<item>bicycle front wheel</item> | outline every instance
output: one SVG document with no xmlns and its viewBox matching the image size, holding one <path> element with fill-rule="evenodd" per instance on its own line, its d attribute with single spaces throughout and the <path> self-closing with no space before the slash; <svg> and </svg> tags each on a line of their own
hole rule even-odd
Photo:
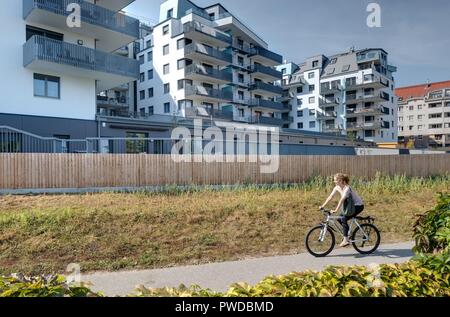
<svg viewBox="0 0 450 317">
<path fill-rule="evenodd" d="M 352 238 L 352 244 L 355 250 L 361 254 L 371 254 L 377 250 L 380 244 L 381 238 L 379 230 L 375 226 L 371 224 L 361 224 L 359 228 L 358 226 L 353 233 Z"/>
<path fill-rule="evenodd" d="M 311 229 L 307 235 L 305 243 L 309 253 L 316 257 L 324 257 L 328 255 L 334 249 L 335 243 L 335 237 L 333 232 L 328 228 L 323 225 L 319 225 Z"/>
</svg>

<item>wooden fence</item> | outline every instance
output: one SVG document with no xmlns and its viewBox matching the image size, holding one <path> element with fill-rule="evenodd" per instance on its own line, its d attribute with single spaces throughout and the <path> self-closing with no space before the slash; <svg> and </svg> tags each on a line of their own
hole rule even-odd
<svg viewBox="0 0 450 317">
<path fill-rule="evenodd" d="M 272 174 L 262 174 L 260 168 L 263 163 L 238 162 L 230 163 L 200 163 L 174 162 L 170 155 L 130 155 L 126 154 L 112 155 L 86 154 L 0 154 L 0 190 L 33 189 L 57 189 L 116 188 L 173 185 L 232 185 L 246 183 L 264 184 L 277 183 L 296 183 L 304 181 L 313 176 L 330 176 L 337 172 L 347 173 L 354 177 L 370 179 L 378 172 L 385 175 L 428 176 L 442 175 L 450 172 L 450 154 L 434 155 L 377 156 L 279 156 L 279 170 Z"/>
</svg>

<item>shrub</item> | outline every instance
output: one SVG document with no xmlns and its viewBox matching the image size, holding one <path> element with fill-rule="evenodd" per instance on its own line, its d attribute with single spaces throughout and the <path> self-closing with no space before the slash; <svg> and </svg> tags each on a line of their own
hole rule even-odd
<svg viewBox="0 0 450 317">
<path fill-rule="evenodd" d="M 7 277 L 0 277 L 0 297 L 98 297 L 102 294 L 94 293 L 84 285 L 68 284 L 65 278 L 61 276 L 37 277 L 27 277 L 18 275 Z"/>
<path fill-rule="evenodd" d="M 439 193 L 438 203 L 434 209 L 419 217 L 414 227 L 414 237 L 416 244 L 414 251 L 418 253 L 427 253 L 448 252 L 450 249 L 450 193 Z"/>
</svg>

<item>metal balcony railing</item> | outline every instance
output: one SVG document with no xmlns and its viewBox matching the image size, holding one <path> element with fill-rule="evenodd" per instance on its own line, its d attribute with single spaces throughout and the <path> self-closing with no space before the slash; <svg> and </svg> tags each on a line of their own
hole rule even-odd
<svg viewBox="0 0 450 317">
<path fill-rule="evenodd" d="M 123 57 L 115 54 L 111 54 L 81 46 L 51 39 L 41 36 L 34 35 L 24 45 L 23 49 L 24 63 L 25 67 L 34 61 L 37 60 L 75 67 L 88 70 L 108 73 L 135 78 L 139 78 L 139 61 Z"/>
<path fill-rule="evenodd" d="M 119 107 L 128 107 L 129 103 L 129 99 L 128 98 L 124 96 L 120 97 L 110 98 L 103 96 L 97 96 L 97 106 L 112 107 L 116 106 Z"/>
<path fill-rule="evenodd" d="M 201 117 L 217 119 L 221 119 L 231 121 L 233 120 L 233 112 L 231 111 L 224 111 L 215 109 L 211 109 L 203 107 L 194 107 L 190 108 L 186 108 L 185 110 L 185 116 L 189 118 L 194 117 Z"/>
<path fill-rule="evenodd" d="M 282 64 L 283 60 L 282 61 L 282 56 L 266 49 L 261 47 L 254 47 L 250 49 L 250 56 L 253 56 L 258 55 L 264 57 L 277 63 L 278 64 Z"/>
<path fill-rule="evenodd" d="M 269 117 L 259 116 L 252 116 L 248 118 L 248 122 L 254 124 L 260 124 L 276 126 L 281 126 L 284 124 L 284 120 L 280 118 Z"/>
<path fill-rule="evenodd" d="M 336 118 L 337 116 L 337 112 L 333 111 L 327 111 L 325 112 L 316 114 L 318 115 L 316 116 L 320 119 L 329 119 Z"/>
<path fill-rule="evenodd" d="M 226 33 L 220 32 L 215 29 L 200 23 L 196 21 L 190 21 L 192 22 L 188 22 L 183 25 L 183 33 L 185 33 L 198 32 L 216 39 L 226 43 L 230 45 L 232 44 L 232 37 Z"/>
<path fill-rule="evenodd" d="M 213 78 L 228 82 L 232 82 L 233 78 L 232 73 L 221 70 L 216 69 L 202 66 L 202 65 L 193 64 L 188 66 L 185 69 L 185 75 L 188 76 L 194 74 L 196 74 Z"/>
<path fill-rule="evenodd" d="M 249 87 L 250 90 L 261 90 L 269 92 L 280 95 L 282 95 L 283 91 L 282 87 L 276 86 L 262 82 L 256 82 L 249 85 Z"/>
<path fill-rule="evenodd" d="M 25 20 L 32 11 L 38 9 L 42 10 L 66 17 L 73 13 L 67 10 L 69 4 L 75 3 L 80 5 L 81 9 L 81 23 L 86 23 L 102 27 L 138 38 L 139 36 L 139 20 L 125 15 L 119 12 L 115 12 L 88 2 L 79 0 L 23 0 L 23 17 Z"/>
<path fill-rule="evenodd" d="M 249 100 L 249 105 L 252 107 L 268 108 L 269 109 L 281 111 L 285 108 L 283 104 L 278 102 L 274 102 L 274 101 L 256 98 Z"/>
<path fill-rule="evenodd" d="M 233 93 L 230 91 L 226 91 L 212 88 L 208 88 L 201 86 L 186 86 L 185 91 L 186 95 L 189 96 L 197 95 L 222 100 L 232 101 L 233 99 Z"/>
<path fill-rule="evenodd" d="M 249 71 L 255 73 L 260 73 L 268 75 L 281 80 L 282 78 L 282 73 L 272 68 L 261 65 L 256 64 L 248 67 Z"/>
<path fill-rule="evenodd" d="M 227 62 L 231 64 L 232 62 L 232 55 L 228 53 L 219 50 L 195 43 L 194 43 L 187 45 L 185 48 L 185 55 L 188 55 L 192 53 L 198 53 L 206 55 Z"/>
</svg>

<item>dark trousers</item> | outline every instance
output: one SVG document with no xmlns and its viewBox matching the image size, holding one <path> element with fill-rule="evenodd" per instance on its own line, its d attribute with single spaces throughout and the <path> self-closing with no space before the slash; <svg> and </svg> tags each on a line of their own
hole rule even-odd
<svg viewBox="0 0 450 317">
<path fill-rule="evenodd" d="M 341 224 L 343 228 L 343 232 L 345 237 L 348 237 L 349 235 L 349 228 L 348 221 L 353 218 L 357 216 L 364 210 L 364 206 L 355 206 L 355 215 L 354 215 L 350 217 L 342 216 L 342 218 L 338 220 Z"/>
</svg>

